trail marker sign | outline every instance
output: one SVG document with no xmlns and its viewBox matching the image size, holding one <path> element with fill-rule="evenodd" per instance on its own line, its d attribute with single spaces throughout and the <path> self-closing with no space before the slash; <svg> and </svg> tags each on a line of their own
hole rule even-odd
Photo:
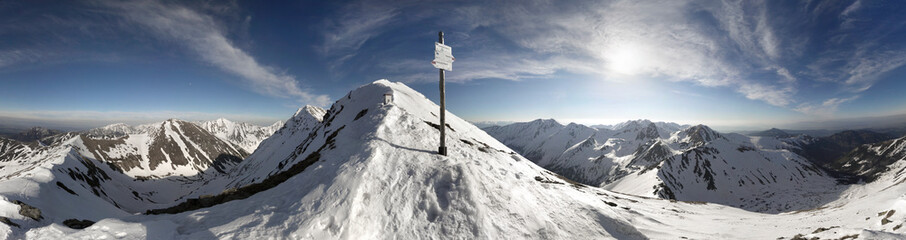
<svg viewBox="0 0 906 240">
<path fill-rule="evenodd" d="M 440 138 L 438 150 L 438 154 L 445 156 L 447 156 L 447 149 L 445 143 L 445 131 L 446 127 L 445 116 L 445 75 L 444 70 L 452 71 L 452 63 L 455 59 L 452 55 L 452 51 L 450 47 L 444 44 L 443 32 L 441 31 L 438 35 L 438 41 L 435 45 L 435 60 L 431 62 L 435 67 L 439 69 L 439 83 L 440 101 L 439 108 L 440 122 L 439 126 L 440 134 Z"/>
<path fill-rule="evenodd" d="M 452 71 L 452 64 L 455 59 L 452 54 L 452 49 L 451 47 L 439 42 L 435 42 L 435 48 L 434 59 L 431 64 L 436 68 L 441 69 L 448 71 Z"/>
</svg>

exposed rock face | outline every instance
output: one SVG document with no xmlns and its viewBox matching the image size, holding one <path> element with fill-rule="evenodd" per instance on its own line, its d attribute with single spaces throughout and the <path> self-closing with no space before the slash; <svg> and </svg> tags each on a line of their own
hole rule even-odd
<svg viewBox="0 0 906 240">
<path fill-rule="evenodd" d="M 672 155 L 672 151 L 660 141 L 655 140 L 639 146 L 639 147 L 634 155 L 635 157 L 630 165 L 640 166 L 649 169 L 656 167 L 660 163 L 665 160 Z"/>
<path fill-rule="evenodd" d="M 41 213 L 41 210 L 25 203 L 17 200 L 13 200 L 15 201 L 11 202 L 20 206 L 19 213 L 19 214 L 23 216 L 28 217 L 36 221 L 39 221 L 43 219 L 43 217 Z"/>
<path fill-rule="evenodd" d="M 878 143 L 896 138 L 887 134 L 879 133 L 868 130 L 847 130 L 825 137 L 816 138 L 809 142 L 803 144 L 801 148 L 801 154 L 817 164 L 822 166 L 829 167 L 831 163 L 837 160 L 845 154 L 864 144 Z"/>
<path fill-rule="evenodd" d="M 243 149 L 224 141 L 193 123 L 171 119 L 152 126 L 144 126 L 139 130 L 127 128 L 120 129 L 115 126 L 101 131 L 90 131 L 79 136 L 87 152 L 94 158 L 111 164 L 118 170 L 133 176 L 152 177 L 159 177 L 171 175 L 193 175 L 213 171 L 223 173 L 250 154 Z"/>
<path fill-rule="evenodd" d="M 201 173 L 209 166 L 213 166 L 218 171 L 223 173 L 227 166 L 233 165 L 249 154 L 243 150 L 230 145 L 220 140 L 215 136 L 194 124 L 182 121 L 171 119 L 163 123 L 159 132 L 155 134 L 149 149 L 150 169 L 154 170 L 161 164 L 166 163 L 169 159 L 169 164 L 179 166 L 192 166 Z"/>
<path fill-rule="evenodd" d="M 689 128 L 682 132 L 690 139 L 687 141 L 696 146 L 700 146 L 712 141 L 718 138 L 721 138 L 720 134 L 714 131 L 710 128 L 704 125 L 700 124 Z"/>
<path fill-rule="evenodd" d="M 83 229 L 89 227 L 95 223 L 94 221 L 86 220 L 68 219 L 64 221 L 63 220 L 63 224 L 71 228 L 76 229 Z"/>
<path fill-rule="evenodd" d="M 21 227 L 20 225 L 13 222 L 8 218 L 6 217 L 0 217 L 0 223 L 3 223 L 13 227 L 17 227 L 17 228 Z"/>
<path fill-rule="evenodd" d="M 895 169 L 891 169 L 891 165 L 899 161 L 906 160 L 906 136 L 900 138 L 873 144 L 868 144 L 862 145 L 847 153 L 836 160 L 827 164 L 826 167 L 833 171 L 847 175 L 863 181 L 870 182 L 879 178 L 882 173 Z M 903 171 L 902 169 L 895 175 L 899 176 L 902 175 Z"/>
<path fill-rule="evenodd" d="M 653 123 L 649 122 L 647 126 L 639 132 L 636 138 L 636 140 L 655 139 L 659 137 L 660 136 L 658 132 L 657 126 Z"/>
<path fill-rule="evenodd" d="M 721 134 L 704 125 L 680 127 L 676 124 L 651 122 L 647 120 L 635 120 L 615 125 L 611 128 L 595 129 L 576 124 L 554 125 L 546 129 L 543 121 L 536 121 L 483 129 L 503 143 L 524 154 L 527 158 L 552 171 L 577 182 L 635 195 L 691 201 L 701 201 L 719 203 L 743 208 L 754 211 L 775 212 L 813 208 L 822 203 L 823 197 L 802 198 L 791 201 L 781 199 L 784 193 L 800 191 L 797 186 L 819 186 L 813 189 L 826 189 L 834 187 L 835 181 L 822 170 L 790 150 L 798 147 L 774 138 L 745 136 L 738 134 Z"/>
<path fill-rule="evenodd" d="M 33 151 L 35 144 L 29 144 L 13 140 L 0 137 L 0 162 L 5 162 L 12 161 L 16 159 L 20 159 Z"/>
</svg>

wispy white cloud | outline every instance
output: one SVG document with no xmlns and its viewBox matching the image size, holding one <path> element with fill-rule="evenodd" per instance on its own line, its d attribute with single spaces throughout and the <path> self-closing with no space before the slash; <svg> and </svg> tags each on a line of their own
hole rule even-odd
<svg viewBox="0 0 906 240">
<path fill-rule="evenodd" d="M 346 6 L 340 11 L 342 14 L 326 20 L 323 24 L 323 42 L 317 49 L 320 54 L 329 60 L 328 66 L 334 73 L 338 73 L 336 70 L 351 58 L 357 55 L 359 49 L 370 39 L 376 36 L 400 14 L 397 4 L 387 4 L 369 1 L 361 1 Z"/>
<path fill-rule="evenodd" d="M 325 106 L 331 101 L 327 96 L 313 93 L 309 90 L 302 87 L 296 77 L 272 67 L 261 64 L 253 57 L 243 50 L 235 46 L 226 36 L 223 29 L 212 17 L 182 6 L 154 1 L 130 1 L 128 2 L 103 2 L 109 7 L 113 9 L 130 22 L 150 31 L 155 36 L 166 41 L 171 41 L 183 44 L 189 49 L 195 53 L 204 61 L 224 71 L 240 77 L 254 91 L 263 94 L 280 97 L 296 99 L 301 102 Z"/>
<path fill-rule="evenodd" d="M 24 63 L 31 63 L 43 60 L 47 58 L 51 53 L 41 51 L 37 51 L 29 49 L 12 49 L 8 50 L 0 50 L 0 68 L 14 65 Z"/>
<path fill-rule="evenodd" d="M 856 0 L 844 6 L 828 7 L 842 9 L 838 12 L 838 16 L 843 22 L 829 33 L 833 33 L 825 43 L 827 45 L 807 67 L 809 70 L 808 74 L 818 81 L 838 83 L 844 91 L 859 93 L 869 89 L 886 74 L 893 70 L 903 67 L 906 63 L 906 47 L 900 39 L 890 38 L 895 33 L 904 31 L 905 23 L 893 21 L 872 22 L 868 20 L 878 17 L 874 15 L 885 6 L 869 2 L 868 7 L 862 0 Z M 839 3 L 831 1 L 827 5 Z"/>
<path fill-rule="evenodd" d="M 487 53 L 491 57 L 483 59 L 472 66 L 461 66 L 471 72 L 464 76 L 465 80 L 488 78 L 519 79 L 523 76 L 535 77 L 560 71 L 595 74 L 611 80 L 619 79 L 626 74 L 665 78 L 674 81 L 686 81 L 704 86 L 730 88 L 750 99 L 761 101 L 778 106 L 786 106 L 795 101 L 797 78 L 788 70 L 773 60 L 782 57 L 783 47 L 768 21 L 769 17 L 762 6 L 745 6 L 744 2 L 729 2 L 705 6 L 701 4 L 679 1 L 615 1 L 583 5 L 561 11 L 541 11 L 546 3 L 537 3 L 539 9 L 501 7 L 486 10 L 481 16 L 500 16 L 499 25 L 493 21 L 485 24 L 497 29 L 520 46 L 531 50 L 533 54 L 543 56 L 512 59 L 501 58 L 496 55 L 512 55 L 500 51 Z M 751 73 L 760 69 L 775 69 L 771 78 L 748 79 Z M 699 19 L 695 19 L 689 14 L 703 12 L 710 14 L 715 23 L 704 23 Z M 712 31 L 716 27 L 727 35 Z M 718 24 L 715 26 L 704 26 L 700 24 Z"/>
<path fill-rule="evenodd" d="M 342 21 L 350 23 L 366 22 L 375 18 L 375 23 L 365 25 L 333 24 L 326 44 L 352 53 L 338 55 L 342 61 L 355 58 L 363 42 L 396 27 L 409 27 L 402 21 L 386 20 L 408 16 L 443 15 L 440 26 L 456 29 L 460 36 L 447 40 L 470 48 L 453 48 L 457 59 L 453 72 L 447 75 L 449 81 L 464 82 L 485 79 L 519 80 L 552 77 L 561 72 L 585 74 L 609 81 L 630 81 L 639 77 L 662 79 L 733 91 L 748 99 L 805 113 L 823 113 L 833 111 L 842 103 L 808 104 L 815 97 L 800 94 L 801 87 L 827 84 L 820 91 L 859 93 L 869 88 L 885 74 L 906 64 L 906 52 L 895 46 L 883 52 L 877 39 L 896 31 L 897 26 L 880 26 L 881 30 L 870 32 L 873 38 L 850 39 L 852 33 L 843 26 L 826 31 L 831 39 L 815 38 L 812 31 L 824 31 L 827 18 L 859 19 L 866 6 L 861 1 L 777 4 L 760 1 L 633 1 L 625 0 L 560 3 L 556 1 L 538 0 L 487 4 L 460 4 L 443 7 L 443 12 L 422 8 L 384 7 L 372 12 L 382 17 L 352 11 Z M 377 65 L 393 79 L 414 82 L 436 79 L 425 59 L 408 59 Z M 330 36 L 344 36 L 346 32 L 363 33 L 345 39 L 346 43 L 331 41 Z M 369 5 L 383 5 L 369 0 Z"/>
<path fill-rule="evenodd" d="M 845 8 L 841 14 L 841 16 L 845 17 L 850 15 L 854 12 L 859 10 L 862 7 L 861 0 L 855 0 L 857 1 L 853 1 L 852 4 L 851 4 Z"/>
<path fill-rule="evenodd" d="M 843 67 L 849 71 L 845 73 L 847 76 L 844 82 L 850 91 L 857 92 L 862 92 L 872 87 L 882 75 L 890 71 L 898 68 L 906 64 L 906 51 L 894 51 L 874 52 L 868 53 L 860 51 Z"/>
<path fill-rule="evenodd" d="M 319 50 L 326 55 L 344 55 L 361 47 L 364 43 L 375 35 L 381 27 L 386 25 L 398 14 L 397 10 L 389 5 L 375 6 L 375 7 L 359 5 L 346 12 L 338 21 L 331 21 L 327 23 L 329 29 L 324 36 L 324 42 Z"/>
<path fill-rule="evenodd" d="M 671 90 L 671 92 L 680 95 L 682 95 L 694 97 L 705 97 L 702 95 L 697 93 L 684 91 L 675 90 Z"/>
<path fill-rule="evenodd" d="M 803 103 L 796 107 L 795 110 L 802 113 L 810 115 L 825 117 L 832 117 L 837 110 L 840 105 L 858 99 L 861 95 L 856 95 L 846 98 L 831 98 L 825 100 L 819 104 L 811 103 Z"/>
<path fill-rule="evenodd" d="M 791 96 L 795 93 L 795 89 L 788 87 L 778 87 L 771 85 L 749 82 L 745 82 L 738 87 L 737 91 L 745 96 L 746 98 L 754 100 L 760 100 L 775 106 L 786 106 L 794 102 Z"/>
<path fill-rule="evenodd" d="M 861 0 L 856 0 L 851 4 L 844 9 L 840 14 L 840 18 L 844 20 L 844 22 L 840 25 L 844 28 L 851 28 L 855 27 L 855 26 L 854 22 L 858 20 L 857 19 L 853 17 L 854 13 L 858 11 L 862 8 L 862 4 Z"/>
</svg>

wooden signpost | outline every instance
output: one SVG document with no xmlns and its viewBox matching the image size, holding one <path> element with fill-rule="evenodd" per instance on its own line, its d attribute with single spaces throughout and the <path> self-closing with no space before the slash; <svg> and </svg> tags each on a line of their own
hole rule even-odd
<svg viewBox="0 0 906 240">
<path fill-rule="evenodd" d="M 439 74 L 440 82 L 439 80 L 440 100 L 440 122 L 439 126 L 440 134 L 440 145 L 438 149 L 438 154 L 446 156 L 447 154 L 447 149 L 445 145 L 445 130 L 446 126 L 445 119 L 445 93 L 444 70 L 452 71 L 452 63 L 455 59 L 452 55 L 452 48 L 444 44 L 443 31 L 439 32 L 439 33 L 439 39 L 435 46 L 435 57 L 431 64 L 435 66 L 434 67 L 439 69 Z"/>
</svg>

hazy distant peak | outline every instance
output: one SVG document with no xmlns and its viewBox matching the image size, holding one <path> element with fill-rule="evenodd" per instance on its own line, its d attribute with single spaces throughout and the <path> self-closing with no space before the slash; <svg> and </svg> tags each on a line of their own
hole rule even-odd
<svg viewBox="0 0 906 240">
<path fill-rule="evenodd" d="M 771 129 L 751 134 L 751 135 L 756 136 L 771 137 L 782 138 L 786 138 L 791 137 L 794 135 L 787 133 L 787 132 L 777 128 L 771 128 Z"/>
<path fill-rule="evenodd" d="M 102 127 L 101 128 L 109 129 L 112 128 L 127 128 L 131 126 L 125 123 L 112 123 L 114 124 L 109 124 Z"/>
</svg>

